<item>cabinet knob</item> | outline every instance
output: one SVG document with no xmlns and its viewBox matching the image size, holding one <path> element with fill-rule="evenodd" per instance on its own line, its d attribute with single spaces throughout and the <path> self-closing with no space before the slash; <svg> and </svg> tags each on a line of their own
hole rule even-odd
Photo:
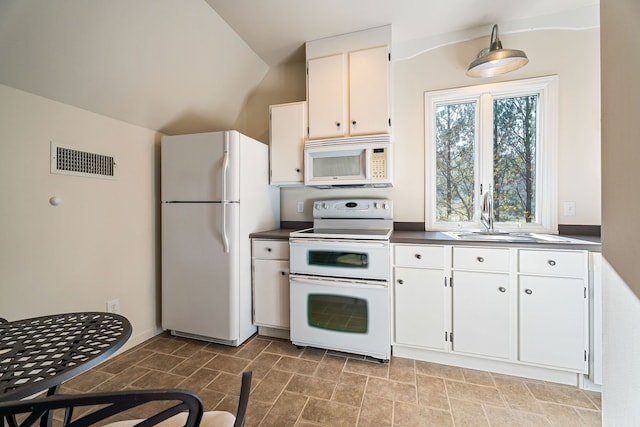
<svg viewBox="0 0 640 427">
<path fill-rule="evenodd" d="M 280 272 L 282 276 L 285 276 L 286 274 L 286 272 L 284 271 L 282 271 Z"/>
<path fill-rule="evenodd" d="M 341 122 L 336 122 L 336 127 L 340 128 L 339 127 L 341 126 L 340 123 Z"/>
<path fill-rule="evenodd" d="M 397 282 L 399 284 L 403 284 L 404 283 L 402 279 L 398 279 Z"/>
<path fill-rule="evenodd" d="M 555 266 L 556 265 L 556 261 L 554 260 L 548 260 L 548 264 L 551 266 Z"/>
<path fill-rule="evenodd" d="M 525 291 L 524 291 L 527 295 L 531 295 L 532 294 L 532 290 L 530 289 L 525 289 Z"/>
<path fill-rule="evenodd" d="M 482 257 L 477 257 L 477 261 L 482 263 L 483 261 L 484 263 L 484 258 Z"/>
<path fill-rule="evenodd" d="M 298 173 L 300 173 L 300 169 L 298 168 L 297 168 L 294 170 Z"/>
<path fill-rule="evenodd" d="M 355 126 L 357 122 L 354 120 L 352 121 L 352 125 L 354 125 Z"/>
<path fill-rule="evenodd" d="M 415 254 L 415 258 L 418 259 L 422 259 L 422 255 L 420 254 Z"/>
<path fill-rule="evenodd" d="M 271 252 L 273 250 L 270 248 L 266 248 L 267 252 Z"/>
<path fill-rule="evenodd" d="M 506 288 L 501 286 L 501 287 L 498 288 L 498 289 L 501 293 L 505 293 L 506 292 Z"/>
</svg>

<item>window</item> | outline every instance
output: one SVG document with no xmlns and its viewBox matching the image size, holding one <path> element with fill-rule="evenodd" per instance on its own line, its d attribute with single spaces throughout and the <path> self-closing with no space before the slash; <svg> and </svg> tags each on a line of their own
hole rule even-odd
<svg viewBox="0 0 640 427">
<path fill-rule="evenodd" d="M 556 169 L 557 133 L 557 77 L 540 78 L 491 84 L 425 93 L 426 195 L 426 229 L 449 230 L 461 228 L 478 229 L 481 207 L 486 193 L 491 190 L 493 197 L 495 229 L 557 232 L 557 176 Z"/>
</svg>

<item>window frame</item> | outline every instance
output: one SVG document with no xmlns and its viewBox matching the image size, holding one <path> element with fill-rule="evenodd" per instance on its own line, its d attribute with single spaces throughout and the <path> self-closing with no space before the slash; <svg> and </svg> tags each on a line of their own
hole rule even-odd
<svg viewBox="0 0 640 427">
<path fill-rule="evenodd" d="M 536 162 L 536 223 L 523 223 L 507 222 L 495 223 L 495 230 L 512 231 L 558 233 L 557 190 L 558 173 L 557 168 L 558 136 L 558 76 L 549 76 L 425 92 L 424 97 L 425 129 L 424 139 L 425 149 L 425 230 L 442 231 L 467 230 L 479 230 L 483 228 L 479 222 L 480 196 L 480 184 L 487 184 L 482 179 L 492 182 L 493 158 L 493 99 L 498 98 L 513 97 L 534 94 L 538 94 L 538 120 Z M 438 105 L 477 101 L 476 117 L 474 166 L 475 170 L 474 187 L 474 214 L 472 222 L 459 223 L 436 221 L 436 175 L 435 113 Z"/>
</svg>

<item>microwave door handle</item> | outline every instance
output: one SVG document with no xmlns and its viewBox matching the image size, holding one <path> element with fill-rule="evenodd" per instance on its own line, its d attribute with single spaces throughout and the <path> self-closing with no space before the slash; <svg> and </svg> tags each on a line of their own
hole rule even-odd
<svg viewBox="0 0 640 427">
<path fill-rule="evenodd" d="M 365 151 L 365 177 L 367 180 L 371 180 L 372 176 L 372 166 L 371 168 L 372 160 L 372 150 L 371 148 L 367 148 L 363 151 Z"/>
</svg>

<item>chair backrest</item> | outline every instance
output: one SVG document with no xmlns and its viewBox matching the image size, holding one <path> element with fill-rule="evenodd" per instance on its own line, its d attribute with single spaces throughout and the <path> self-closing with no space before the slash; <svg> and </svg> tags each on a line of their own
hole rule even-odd
<svg viewBox="0 0 640 427">
<path fill-rule="evenodd" d="M 155 409 L 151 415 L 141 421 L 140 427 L 152 426 L 188 410 L 186 419 L 182 418 L 180 424 L 186 427 L 195 427 L 199 426 L 203 413 L 203 404 L 196 393 L 186 390 L 138 390 L 82 394 L 83 395 L 55 395 L 48 397 L 6 402 L 0 402 L 0 425 L 4 425 L 5 419 L 9 426 L 28 427 L 40 422 L 41 418 L 50 416 L 54 410 L 64 410 L 64 417 L 63 426 L 83 427 L 106 422 L 113 420 L 122 420 L 122 412 L 151 403 Z M 164 409 L 158 409 L 158 402 L 165 402 Z M 76 418 L 74 412 L 79 414 Z"/>
<path fill-rule="evenodd" d="M 252 371 L 245 371 L 242 375 L 241 387 L 239 400 L 238 404 L 238 408 L 236 414 L 236 419 L 233 427 L 244 427 L 248 405 L 251 388 L 252 375 Z"/>
</svg>

